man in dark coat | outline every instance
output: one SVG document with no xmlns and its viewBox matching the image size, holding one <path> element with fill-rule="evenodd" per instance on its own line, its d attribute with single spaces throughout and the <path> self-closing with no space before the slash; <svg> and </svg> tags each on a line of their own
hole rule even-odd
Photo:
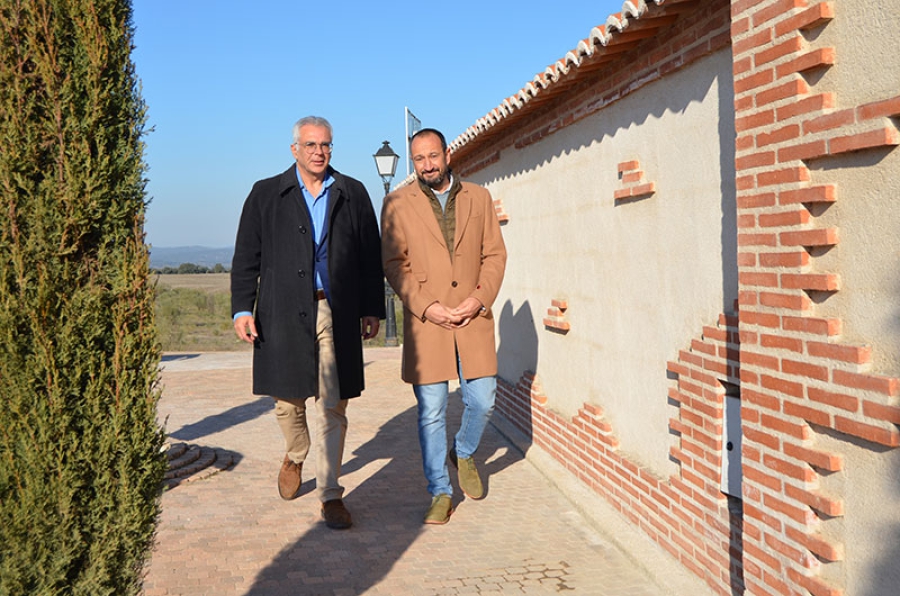
<svg viewBox="0 0 900 596">
<path fill-rule="evenodd" d="M 286 453 L 278 478 L 279 495 L 288 501 L 299 496 L 302 466 L 311 445 L 306 416 L 306 398 L 314 397 L 317 432 L 316 484 L 326 525 L 336 529 L 349 528 L 353 521 L 342 500 L 343 492 L 339 479 L 347 426 L 347 399 L 359 396 L 364 388 L 362 340 L 374 337 L 385 314 L 384 287 L 378 226 L 369 196 L 363 184 L 331 168 L 332 128 L 326 119 L 309 116 L 295 123 L 291 148 L 296 164 L 280 175 L 256 182 L 245 202 L 237 235 L 231 275 L 233 325 L 239 339 L 253 344 L 253 393 L 274 397 L 276 416 L 285 438 Z"/>
</svg>

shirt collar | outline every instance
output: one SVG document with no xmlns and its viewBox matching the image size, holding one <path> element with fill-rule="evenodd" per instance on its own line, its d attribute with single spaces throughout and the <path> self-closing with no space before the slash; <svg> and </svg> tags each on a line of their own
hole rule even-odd
<svg viewBox="0 0 900 596">
<path fill-rule="evenodd" d="M 448 194 L 453 187 L 453 177 L 452 172 L 448 170 L 447 178 L 449 183 L 447 187 L 444 191 L 440 192 L 436 191 L 437 190 L 432 189 L 435 195 L 442 194 Z"/>
<path fill-rule="evenodd" d="M 323 181 L 322 190 L 323 192 L 327 190 L 334 184 L 335 180 L 330 170 L 326 172 L 326 175 Z M 307 192 L 310 191 L 306 188 L 300 175 L 299 168 L 295 166 L 295 171 L 298 183 L 301 189 Z"/>
</svg>

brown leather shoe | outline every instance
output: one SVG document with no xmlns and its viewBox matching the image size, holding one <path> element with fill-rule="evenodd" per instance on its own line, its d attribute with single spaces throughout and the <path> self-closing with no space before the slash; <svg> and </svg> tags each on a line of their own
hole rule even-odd
<svg viewBox="0 0 900 596">
<path fill-rule="evenodd" d="M 302 482 L 301 477 L 302 463 L 293 463 L 286 454 L 278 476 L 278 488 L 281 498 L 288 500 L 292 500 L 298 497 Z"/>
<path fill-rule="evenodd" d="M 326 526 L 332 529 L 346 529 L 352 526 L 352 519 L 350 513 L 344 505 L 341 499 L 333 499 L 323 503 L 322 508 L 322 516 L 325 520 Z"/>
</svg>

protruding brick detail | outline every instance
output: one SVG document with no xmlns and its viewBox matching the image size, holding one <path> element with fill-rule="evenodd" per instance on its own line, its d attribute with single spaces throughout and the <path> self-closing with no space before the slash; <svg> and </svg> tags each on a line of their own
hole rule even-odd
<svg viewBox="0 0 900 596">
<path fill-rule="evenodd" d="M 656 187 L 654 182 L 644 182 L 644 172 L 640 168 L 640 164 L 638 160 L 625 161 L 618 164 L 618 173 L 621 184 L 621 188 L 614 190 L 614 197 L 616 201 L 648 197 L 652 195 L 656 192 Z"/>
<path fill-rule="evenodd" d="M 740 520 L 730 513 L 719 487 L 723 424 L 724 383 L 740 384 L 738 318 L 736 314 L 722 314 L 715 325 L 704 326 L 702 335 L 681 352 L 676 360 L 667 363 L 667 370 L 678 377 L 669 391 L 668 398 L 678 405 L 679 415 L 670 420 L 670 428 L 677 436 L 677 445 L 672 445 L 670 453 L 680 464 L 680 472 L 667 479 L 659 478 L 620 452 L 614 428 L 605 418 L 603 408 L 586 402 L 570 421 L 546 407 L 547 400 L 534 373 L 526 373 L 514 386 L 499 378 L 497 411 L 532 439 L 533 443 L 549 453 L 585 484 L 600 495 L 681 562 L 717 590 L 723 585 L 732 585 L 732 572 L 738 579 L 742 575 L 741 560 L 737 550 L 722 551 L 718 545 L 729 544 Z M 553 308 L 564 309 L 568 307 L 565 300 L 554 300 Z"/>
<path fill-rule="evenodd" d="M 814 596 L 844 596 L 843 590 L 830 584 L 815 576 L 806 574 L 789 567 L 787 572 L 790 579 Z"/>
<path fill-rule="evenodd" d="M 872 350 L 866 345 L 843 343 L 841 319 L 816 317 L 814 306 L 842 289 L 840 271 L 822 271 L 817 256 L 840 242 L 842 230 L 818 223 L 819 206 L 839 201 L 839 194 L 826 169 L 810 169 L 821 160 L 851 152 L 883 150 L 900 145 L 900 131 L 895 120 L 900 111 L 900 96 L 881 98 L 860 106 L 846 105 L 831 90 L 810 82 L 809 72 L 827 70 L 840 61 L 840 47 L 820 45 L 825 36 L 804 34 L 838 19 L 833 2 L 760 3 L 732 1 L 736 126 L 736 179 L 739 231 L 740 336 L 757 342 L 741 353 L 745 471 L 745 511 L 749 518 L 743 544 L 748 594 L 800 593 L 837 596 L 843 591 L 818 576 L 824 567 L 844 557 L 839 539 L 823 538 L 841 530 L 828 521 L 844 514 L 842 495 L 822 492 L 822 476 L 844 469 L 843 455 L 816 446 L 817 429 L 828 429 L 891 447 L 900 446 L 900 409 L 894 413 L 900 380 L 871 372 Z"/>
<path fill-rule="evenodd" d="M 553 299 L 551 302 L 551 307 L 547 309 L 547 317 L 542 318 L 544 326 L 552 330 L 560 331 L 564 333 L 569 331 L 571 327 L 569 322 L 565 317 L 565 312 L 568 308 L 568 304 L 567 300 L 561 299 Z"/>
<path fill-rule="evenodd" d="M 498 378 L 498 405 L 503 404 L 501 408 L 504 416 L 517 427 L 524 429 L 532 428 L 532 406 L 546 406 L 548 401 L 540 382 L 534 372 L 528 370 L 519 380 L 515 387 Z"/>
<path fill-rule="evenodd" d="M 837 200 L 837 194 L 835 185 L 824 185 L 788 190 L 784 190 L 779 193 L 779 198 L 780 204 L 785 205 L 800 203 L 809 204 L 832 203 Z"/>
<path fill-rule="evenodd" d="M 797 460 L 805 462 L 809 465 L 827 472 L 836 472 L 843 469 L 843 457 L 839 454 L 831 452 L 822 451 L 798 445 L 788 441 L 784 441 L 782 445 L 784 454 Z M 777 448 L 777 444 L 773 447 Z"/>
<path fill-rule="evenodd" d="M 802 545 L 815 555 L 829 562 L 833 562 L 843 560 L 844 556 L 844 548 L 843 544 L 836 543 L 816 533 L 805 533 L 790 527 L 786 527 L 786 536 L 790 539 Z"/>
<path fill-rule="evenodd" d="M 509 220 L 509 215 L 505 211 L 502 200 L 500 199 L 494 199 L 493 202 L 496 214 L 498 219 L 501 224 L 506 224 Z"/>
<path fill-rule="evenodd" d="M 605 418 L 602 407 L 586 403 L 570 421 L 548 409 L 538 381 L 532 373 L 526 373 L 514 387 L 500 378 L 498 385 L 497 411 L 527 434 L 535 444 L 549 453 L 585 484 L 604 497 L 619 511 L 642 529 L 675 557 L 714 587 L 718 585 L 724 569 L 740 575 L 740 558 L 733 549 L 730 556 L 717 548 L 705 548 L 704 544 L 729 544 L 733 518 L 718 487 L 720 453 L 723 429 L 723 381 L 739 384 L 739 341 L 736 314 L 721 315 L 717 324 L 704 327 L 702 336 L 681 353 L 678 359 L 667 364 L 667 369 L 678 377 L 668 396 L 679 405 L 680 415 L 670 421 L 670 428 L 679 435 L 678 444 L 671 447 L 672 457 L 680 462 L 681 473 L 666 480 L 659 478 L 618 451 L 619 444 L 612 426 Z M 552 307 L 562 309 L 569 307 L 565 300 L 555 300 Z"/>
<path fill-rule="evenodd" d="M 552 136 L 654 82 L 664 86 L 666 76 L 706 54 L 731 43 L 734 101 L 734 180 L 726 180 L 735 191 L 739 316 L 708 326 L 667 363 L 673 379 L 667 397 L 677 412 L 668 423 L 673 439 L 668 451 L 680 470 L 668 479 L 655 478 L 621 453 L 613 443 L 615 432 L 598 406 L 587 404 L 569 421 L 548 410 L 546 395 L 530 386 L 501 384 L 497 410 L 518 412 L 517 424 L 598 493 L 607 497 L 619 511 L 722 596 L 737 592 L 736 568 L 749 596 L 783 594 L 839 595 L 842 590 L 830 582 L 846 574 L 832 563 L 843 560 L 844 522 L 831 519 L 843 513 L 842 483 L 824 481 L 857 461 L 844 457 L 840 438 L 877 443 L 876 449 L 900 446 L 900 379 L 875 369 L 879 361 L 865 338 L 844 337 L 840 310 L 828 304 L 852 277 L 840 270 L 849 261 L 822 257 L 856 231 L 841 227 L 841 210 L 827 207 L 854 195 L 854 188 L 839 187 L 829 160 L 862 151 L 877 159 L 900 144 L 900 97 L 895 90 L 857 105 L 839 94 L 829 69 L 857 67 L 842 62 L 843 39 L 826 31 L 833 19 L 854 19 L 853 11 L 836 11 L 836 2 L 816 0 L 710 0 L 706 2 L 668 0 L 663 3 L 629 3 L 619 18 L 631 24 L 620 32 L 635 39 L 647 33 L 648 44 L 616 55 L 615 43 L 582 62 L 582 55 L 534 81 L 540 92 L 513 97 L 465 135 L 453 160 L 476 172 L 500 152 L 528 149 L 547 156 L 560 148 Z M 722 432 L 722 381 L 740 386 L 744 465 L 742 543 L 726 552 L 730 520 L 715 482 L 718 470 L 713 454 Z M 634 200 L 632 187 L 648 183 L 637 155 L 623 157 L 617 168 L 623 183 L 612 190 L 621 205 Z M 649 14 L 673 20 L 656 38 L 642 27 Z M 627 12 L 638 7 L 642 14 L 629 20 Z M 609 41 L 604 26 L 595 37 Z M 823 433 L 839 439 L 824 445 Z"/>
</svg>

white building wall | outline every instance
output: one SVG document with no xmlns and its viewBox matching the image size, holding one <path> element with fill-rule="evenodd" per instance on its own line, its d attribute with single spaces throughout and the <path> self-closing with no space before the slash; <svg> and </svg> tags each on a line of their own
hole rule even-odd
<svg viewBox="0 0 900 596">
<path fill-rule="evenodd" d="M 734 133 L 730 51 L 723 51 L 643 88 L 596 114 L 522 149 L 503 149 L 499 161 L 471 176 L 471 180 L 486 185 L 511 219 L 503 230 L 509 254 L 507 274 L 495 311 L 499 319 L 500 376 L 514 384 L 525 370 L 536 370 L 549 401 L 548 406 L 570 418 L 586 401 L 603 408 L 626 454 L 664 476 L 675 470 L 667 454 L 672 441 L 667 425 L 675 409 L 668 404 L 666 361 L 674 360 L 707 325 L 715 325 L 721 312 L 732 311 L 737 294 L 734 195 Z M 622 187 L 617 164 L 638 159 L 646 181 L 656 184 L 656 193 L 648 198 L 615 202 L 613 192 Z M 567 299 L 570 332 L 563 334 L 545 329 L 541 321 L 553 299 Z"/>
</svg>

